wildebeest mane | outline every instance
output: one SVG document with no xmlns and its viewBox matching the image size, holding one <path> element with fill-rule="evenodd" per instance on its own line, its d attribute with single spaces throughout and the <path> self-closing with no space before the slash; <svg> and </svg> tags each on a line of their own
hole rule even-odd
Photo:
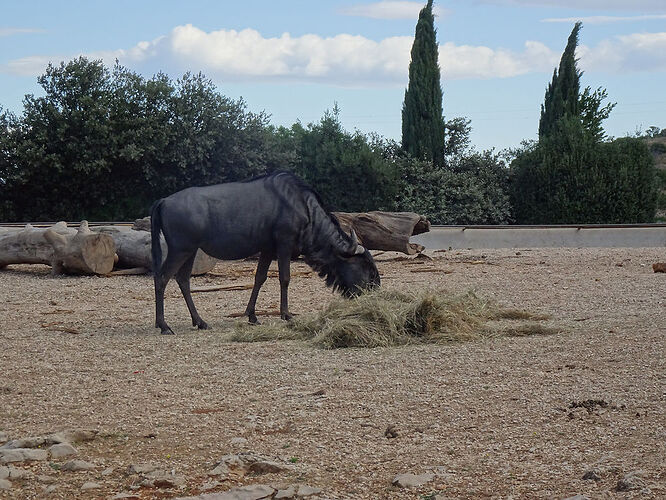
<svg viewBox="0 0 666 500">
<path fill-rule="evenodd" d="M 320 194 L 294 174 L 284 171 L 278 171 L 256 177 L 246 182 L 263 179 L 289 183 L 298 190 L 307 209 L 308 219 L 308 230 L 304 232 L 300 245 L 305 262 L 323 279 L 328 287 L 332 287 L 334 291 L 342 288 L 344 293 L 347 289 L 339 280 L 336 263 L 342 258 L 339 254 L 340 248 L 350 244 L 349 237 L 343 230 L 337 217 L 327 210 Z M 285 196 L 281 190 L 276 189 L 276 193 L 280 196 Z M 291 204 L 295 200 L 285 200 Z"/>
</svg>

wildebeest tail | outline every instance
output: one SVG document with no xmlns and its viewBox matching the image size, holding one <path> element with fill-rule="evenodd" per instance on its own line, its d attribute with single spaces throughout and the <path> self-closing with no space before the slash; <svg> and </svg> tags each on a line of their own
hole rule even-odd
<svg viewBox="0 0 666 500">
<path fill-rule="evenodd" d="M 152 268 L 154 276 L 158 276 L 161 269 L 162 259 L 162 252 L 160 239 L 160 235 L 162 231 L 161 208 L 163 200 L 162 198 L 153 204 L 151 210 L 151 242 Z"/>
</svg>

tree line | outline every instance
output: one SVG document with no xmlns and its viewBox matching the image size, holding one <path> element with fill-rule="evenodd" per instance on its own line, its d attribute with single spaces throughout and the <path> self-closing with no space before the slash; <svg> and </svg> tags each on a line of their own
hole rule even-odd
<svg viewBox="0 0 666 500">
<path fill-rule="evenodd" d="M 146 215 L 153 201 L 185 187 L 241 180 L 278 170 L 293 171 L 318 190 L 330 210 L 353 212 L 370 210 L 413 211 L 427 216 L 434 224 L 490 224 L 523 223 L 648 222 L 654 219 L 657 195 L 654 164 L 644 142 L 632 137 L 608 141 L 601 125 L 614 106 L 604 104 L 606 90 L 580 89 L 580 75 L 574 55 L 581 24 L 576 24 L 546 94 L 539 124 L 539 139 L 510 153 L 510 162 L 494 151 L 477 152 L 470 144 L 471 122 L 464 118 L 444 119 L 432 4 L 429 0 L 419 16 L 404 101 L 402 143 L 372 134 L 344 130 L 336 105 L 316 123 L 273 126 L 267 114 L 249 112 L 245 102 L 224 97 L 205 75 L 188 73 L 175 81 L 162 72 L 148 79 L 116 63 L 112 68 L 83 57 L 48 67 L 39 80 L 44 96 L 26 95 L 21 116 L 0 109 L 0 220 L 128 220 Z"/>
</svg>

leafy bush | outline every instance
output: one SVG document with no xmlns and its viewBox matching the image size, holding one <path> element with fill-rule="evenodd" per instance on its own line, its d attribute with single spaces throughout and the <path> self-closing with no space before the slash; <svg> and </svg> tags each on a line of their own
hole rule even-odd
<svg viewBox="0 0 666 500">
<path fill-rule="evenodd" d="M 521 151 L 511 165 L 511 197 L 516 222 L 523 224 L 612 223 L 636 223 L 653 221 L 656 207 L 656 193 L 655 170 L 652 157 L 643 141 L 632 138 L 624 138 L 609 142 L 595 142 L 579 131 L 580 123 L 571 119 L 568 123 L 563 123 L 560 131 Z"/>
</svg>

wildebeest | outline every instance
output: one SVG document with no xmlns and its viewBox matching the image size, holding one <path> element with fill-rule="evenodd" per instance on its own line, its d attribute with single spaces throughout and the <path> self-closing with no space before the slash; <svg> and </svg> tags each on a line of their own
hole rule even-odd
<svg viewBox="0 0 666 500">
<path fill-rule="evenodd" d="M 174 275 L 188 306 L 193 325 L 205 330 L 209 326 L 198 314 L 190 294 L 190 276 L 196 252 L 199 248 L 217 259 L 234 260 L 259 254 L 253 289 L 245 313 L 251 323 L 258 323 L 255 308 L 258 293 L 267 276 L 270 263 L 277 258 L 281 293 L 280 313 L 281 319 L 290 320 L 287 292 L 289 283 L 291 259 L 303 255 L 305 262 L 326 280 L 326 284 L 346 296 L 351 297 L 364 289 L 379 286 L 380 278 L 371 254 L 358 243 L 355 233 L 348 235 L 342 230 L 336 218 L 325 210 L 319 195 L 293 174 L 281 172 L 244 181 L 185 189 L 155 202 L 151 210 L 152 254 L 155 287 L 156 313 L 155 327 L 160 328 L 162 334 L 174 334 L 164 320 L 164 292 L 167 284 Z M 160 231 L 164 234 L 168 250 L 166 259 L 162 262 Z"/>
</svg>

